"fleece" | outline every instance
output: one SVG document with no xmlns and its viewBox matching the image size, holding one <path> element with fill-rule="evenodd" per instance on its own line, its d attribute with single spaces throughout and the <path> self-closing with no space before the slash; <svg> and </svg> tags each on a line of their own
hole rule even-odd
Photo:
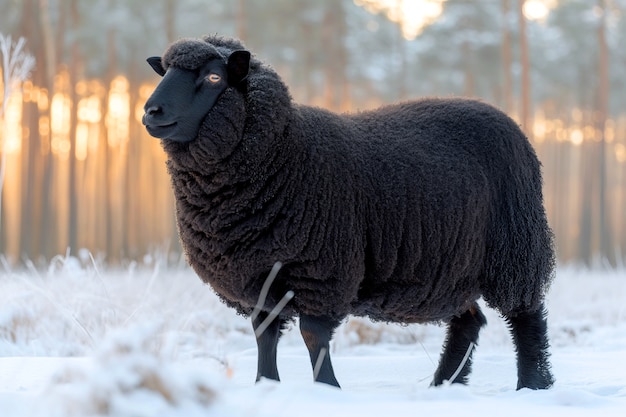
<svg viewBox="0 0 626 417">
<path fill-rule="evenodd" d="M 244 88 L 228 87 L 203 119 L 196 139 L 188 142 L 162 141 L 173 186 L 180 237 L 190 265 L 229 305 L 245 316 L 251 313 L 270 269 L 277 260 L 284 264 L 271 287 L 264 309 L 270 310 L 290 289 L 295 295 L 280 315 L 290 317 L 303 314 L 340 320 L 348 314 L 368 316 L 375 320 L 408 323 L 447 321 L 466 312 L 481 295 L 490 306 L 508 316 L 540 310 L 555 267 L 553 240 L 543 205 L 541 167 L 531 144 L 515 122 L 493 106 L 477 100 L 461 98 L 426 98 L 351 114 L 336 114 L 322 109 L 294 103 L 284 82 L 270 66 L 253 57 Z M 223 56 L 244 46 L 236 40 L 210 35 L 201 41 L 181 41 L 171 46 L 163 56 L 163 64 L 190 69 L 203 64 L 207 53 Z"/>
</svg>

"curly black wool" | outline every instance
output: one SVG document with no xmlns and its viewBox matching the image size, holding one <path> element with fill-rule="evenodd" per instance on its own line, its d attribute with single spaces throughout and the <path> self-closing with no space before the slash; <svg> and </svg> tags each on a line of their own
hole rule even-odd
<svg viewBox="0 0 626 417">
<path fill-rule="evenodd" d="M 403 323 L 445 321 L 464 312 L 482 295 L 490 306 L 509 316 L 540 309 L 555 266 L 553 239 L 543 207 L 541 168 L 532 146 L 515 122 L 492 106 L 476 100 L 456 98 L 427 98 L 354 114 L 340 115 L 318 108 L 294 104 L 284 83 L 272 68 L 253 57 L 245 88 L 227 88 L 203 121 L 196 139 L 185 143 L 163 140 L 175 194 L 180 236 L 190 264 L 203 280 L 211 285 L 227 304 L 248 315 L 254 306 L 264 280 L 276 260 L 284 264 L 268 296 L 268 310 L 290 289 L 296 294 L 281 315 L 321 316 L 339 320 L 350 314 Z M 200 41 L 184 40 L 172 45 L 163 57 L 163 64 L 189 68 L 204 62 L 205 53 L 224 55 L 245 47 L 234 39 L 211 36 Z"/>
</svg>

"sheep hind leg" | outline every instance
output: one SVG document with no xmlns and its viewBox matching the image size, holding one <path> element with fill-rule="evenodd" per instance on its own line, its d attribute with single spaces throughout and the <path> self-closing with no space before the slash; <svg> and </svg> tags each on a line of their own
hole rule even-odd
<svg viewBox="0 0 626 417">
<path fill-rule="evenodd" d="M 486 324 L 486 319 L 478 306 L 475 302 L 468 310 L 460 316 L 452 318 L 448 325 L 447 335 L 443 350 L 438 367 L 435 373 L 431 386 L 437 386 L 441 385 L 446 381 L 453 383 L 459 383 L 466 384 L 468 376 L 471 370 L 471 366 L 473 350 L 477 342 L 480 328 Z"/>
<path fill-rule="evenodd" d="M 340 387 L 338 382 L 335 376 L 330 357 L 329 344 L 335 329 L 339 324 L 338 321 L 322 317 L 318 317 L 302 315 L 300 317 L 300 330 L 310 356 L 315 381 L 328 384 L 336 387 Z"/>
<path fill-rule="evenodd" d="M 267 318 L 270 313 L 264 312 L 260 312 L 252 321 L 253 328 L 255 332 L 258 350 L 258 363 L 256 381 L 258 382 L 263 378 L 279 381 L 279 375 L 277 367 L 277 347 L 281 332 L 282 327 L 285 321 L 279 317 L 274 318 L 265 329 L 261 331 L 256 335 L 260 326 Z"/>
<path fill-rule="evenodd" d="M 517 353 L 518 382 L 517 389 L 527 388 L 534 389 L 545 389 L 550 387 L 554 382 L 549 360 L 549 345 L 547 333 L 547 327 L 546 312 L 543 305 L 536 311 L 505 315 L 506 320 L 508 321 Z"/>
</svg>

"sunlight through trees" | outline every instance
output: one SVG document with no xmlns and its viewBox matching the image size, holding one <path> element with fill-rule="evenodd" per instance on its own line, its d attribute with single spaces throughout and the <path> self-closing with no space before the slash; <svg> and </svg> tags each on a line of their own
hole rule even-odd
<svg viewBox="0 0 626 417">
<path fill-rule="evenodd" d="M 210 7 L 197 0 L 112 2 L 106 0 L 49 2 L 28 0 L 0 4 L 0 23 L 15 38 L 23 37 L 37 64 L 29 80 L 13 90 L 0 83 L 4 95 L 0 130 L 5 177 L 1 208 L 0 253 L 11 261 L 48 259 L 70 247 L 73 253 L 84 247 L 114 262 L 139 257 L 156 249 L 179 255 L 171 191 L 159 142 L 148 136 L 140 122 L 144 103 L 158 81 L 145 63 L 145 57 L 162 53 L 169 40 L 185 36 L 196 37 L 215 32 L 231 36 L 243 36 L 246 44 L 283 76 L 296 101 L 344 112 L 371 108 L 385 103 L 431 95 L 467 95 L 479 97 L 502 108 L 522 124 L 533 141 L 544 167 L 546 207 L 557 238 L 560 261 L 567 262 L 624 264 L 626 253 L 626 58 L 626 2 L 622 0 L 501 0 L 474 2 L 463 0 L 353 0 L 308 2 L 303 0 L 262 0 L 214 1 Z"/>
</svg>

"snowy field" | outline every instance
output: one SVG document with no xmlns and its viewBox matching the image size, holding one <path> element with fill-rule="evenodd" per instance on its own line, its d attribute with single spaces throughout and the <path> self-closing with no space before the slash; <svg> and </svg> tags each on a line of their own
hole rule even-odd
<svg viewBox="0 0 626 417">
<path fill-rule="evenodd" d="M 279 368 L 282 384 L 266 381 L 255 385 L 256 350 L 250 324 L 220 303 L 216 297 L 188 268 L 161 268 L 157 265 L 133 265 L 115 270 L 83 266 L 75 259 L 56 259 L 47 271 L 14 271 L 0 267 L 0 417 L 37 416 L 256 416 L 260 417 L 401 416 L 622 416 L 626 415 L 626 272 L 593 272 L 564 268 L 559 270 L 548 300 L 553 369 L 558 383 L 549 391 L 516 390 L 515 357 L 506 327 L 494 311 L 485 309 L 489 324 L 482 330 L 469 386 L 429 387 L 444 337 L 443 327 L 386 325 L 353 318 L 339 327 L 332 346 L 333 362 L 342 390 L 313 383 L 308 356 L 296 327 L 286 334 L 279 345 Z"/>
</svg>

